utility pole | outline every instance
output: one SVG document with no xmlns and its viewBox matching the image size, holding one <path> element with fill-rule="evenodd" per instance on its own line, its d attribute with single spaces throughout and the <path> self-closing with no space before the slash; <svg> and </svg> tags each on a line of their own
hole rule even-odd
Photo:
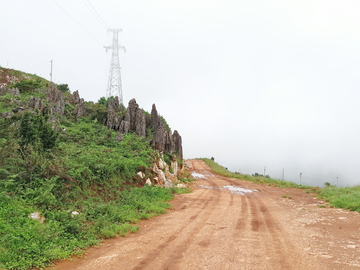
<svg viewBox="0 0 360 270">
<path fill-rule="evenodd" d="M 53 64 L 53 60 L 49 61 L 51 62 L 51 66 L 50 77 L 50 82 L 52 82 L 52 72 Z"/>
<path fill-rule="evenodd" d="M 122 86 L 120 68 L 121 70 L 119 59 L 119 49 L 123 49 L 125 53 L 127 51 L 126 50 L 124 46 L 119 46 L 118 37 L 118 33 L 122 31 L 122 29 L 108 29 L 108 32 L 112 32 L 113 34 L 113 39 L 112 46 L 104 46 L 107 52 L 109 49 L 112 50 L 112 53 L 110 66 L 108 82 L 106 93 L 106 98 L 108 98 L 112 96 L 118 96 L 120 105 L 121 104 L 123 104 Z"/>
<path fill-rule="evenodd" d="M 302 173 L 301 171 L 300 174 L 300 184 L 301 186 Z"/>
<path fill-rule="evenodd" d="M 282 175 L 282 179 L 284 182 L 284 170 L 283 168 Z"/>
<path fill-rule="evenodd" d="M 266 177 L 266 165 L 264 168 L 264 177 Z"/>
</svg>

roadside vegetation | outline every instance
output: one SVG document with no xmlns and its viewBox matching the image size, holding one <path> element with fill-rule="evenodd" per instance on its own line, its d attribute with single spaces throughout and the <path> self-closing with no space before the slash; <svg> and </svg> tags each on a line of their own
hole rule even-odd
<svg viewBox="0 0 360 270">
<path fill-rule="evenodd" d="M 295 183 L 287 181 L 279 180 L 270 178 L 269 176 L 256 175 L 249 175 L 241 174 L 238 172 L 231 172 L 226 168 L 218 164 L 212 159 L 204 158 L 199 158 L 202 160 L 210 167 L 213 172 L 226 177 L 249 181 L 260 184 L 276 186 L 282 188 L 299 188 L 313 191 L 317 188 L 311 186 L 303 185 L 299 185 Z"/>
<path fill-rule="evenodd" d="M 320 198 L 324 199 L 328 202 L 329 202 L 331 206 L 338 208 L 348 209 L 348 210 L 360 212 L 360 186 L 348 187 L 344 187 L 340 188 L 333 186 L 324 186 L 326 187 L 320 189 L 318 192 L 320 196 Z"/>
<path fill-rule="evenodd" d="M 168 202 L 177 193 L 190 192 L 187 189 L 154 187 L 145 185 L 146 178 L 154 178 L 151 168 L 158 154 L 149 143 L 151 136 L 144 138 L 131 134 L 126 134 L 120 143 L 114 140 L 116 133 L 101 124 L 107 112 L 105 104 L 91 104 L 86 102 L 88 116 L 78 119 L 74 115 L 74 106 L 67 102 L 64 116 L 58 117 L 59 127 L 58 131 L 54 130 L 48 120 L 50 116 L 46 110 L 42 112 L 30 110 L 20 111 L 9 118 L 0 118 L 0 269 L 26 269 L 47 267 L 54 260 L 65 258 L 75 254 L 81 254 L 83 250 L 103 239 L 138 231 L 137 222 L 166 212 L 171 206 Z M 9 112 L 20 102 L 26 105 L 31 96 L 43 98 L 43 104 L 47 105 L 46 97 L 47 81 L 34 76 L 33 81 L 31 76 L 14 84 L 20 89 L 21 96 L 4 95 L 0 97 L 0 113 Z M 61 87 L 66 102 L 71 100 L 70 89 L 64 83 Z M 138 175 L 139 170 L 145 175 L 144 179 Z M 35 220 L 30 216 L 38 216 Z"/>
</svg>

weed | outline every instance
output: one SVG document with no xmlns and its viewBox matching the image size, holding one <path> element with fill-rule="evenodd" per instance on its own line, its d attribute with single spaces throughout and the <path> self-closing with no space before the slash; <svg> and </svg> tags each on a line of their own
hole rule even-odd
<svg viewBox="0 0 360 270">
<path fill-rule="evenodd" d="M 324 205 L 318 205 L 319 208 L 326 208 L 326 206 Z"/>
<path fill-rule="evenodd" d="M 283 195 L 283 198 L 287 198 L 287 196 L 285 195 Z"/>
</svg>

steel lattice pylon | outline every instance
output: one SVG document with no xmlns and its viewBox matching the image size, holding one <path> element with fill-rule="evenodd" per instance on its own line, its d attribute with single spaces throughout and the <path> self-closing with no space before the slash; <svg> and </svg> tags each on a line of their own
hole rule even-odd
<svg viewBox="0 0 360 270">
<path fill-rule="evenodd" d="M 113 33 L 113 39 L 112 46 L 105 46 L 106 50 L 111 49 L 112 53 L 110 67 L 108 82 L 106 94 L 106 98 L 108 98 L 112 96 L 118 96 L 120 105 L 121 104 L 123 104 L 122 85 L 120 68 L 121 70 L 119 59 L 119 49 L 123 49 L 125 53 L 126 51 L 124 46 L 119 46 L 118 37 L 118 33 L 123 30 L 121 29 L 109 29 L 107 30 Z"/>
</svg>

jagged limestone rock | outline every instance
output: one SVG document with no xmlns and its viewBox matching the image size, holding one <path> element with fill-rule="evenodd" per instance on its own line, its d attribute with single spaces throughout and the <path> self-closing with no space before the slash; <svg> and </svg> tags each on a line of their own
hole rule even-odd
<svg viewBox="0 0 360 270">
<path fill-rule="evenodd" d="M 136 134 L 142 137 L 145 137 L 146 135 L 146 123 L 145 116 L 142 109 L 137 109 L 136 114 L 135 126 L 135 130 Z"/>
<path fill-rule="evenodd" d="M 0 88 L 0 96 L 4 95 L 8 93 L 12 94 L 14 96 L 19 96 L 20 94 L 19 89 L 17 88 L 8 88 L 4 86 L 3 86 L 1 87 Z"/>
<path fill-rule="evenodd" d="M 80 102 L 80 98 L 78 90 L 77 90 L 73 92 L 73 94 L 71 102 L 73 105 L 79 104 Z"/>
<path fill-rule="evenodd" d="M 171 153 L 175 152 L 174 151 L 174 146 L 172 134 L 171 130 L 167 130 L 166 134 L 165 135 L 165 147 L 164 145 L 165 151 L 167 151 Z"/>
<path fill-rule="evenodd" d="M 128 110 L 125 115 L 124 120 L 125 121 L 129 122 L 130 124 L 130 111 Z M 129 127 L 130 129 L 130 126 Z"/>
<path fill-rule="evenodd" d="M 119 109 L 119 100 L 117 96 L 113 99 L 109 99 L 108 108 L 107 124 L 106 125 L 109 129 L 113 129 L 118 130 L 121 122 L 119 121 L 122 119 L 116 119 L 117 117 L 117 113 Z"/>
<path fill-rule="evenodd" d="M 119 130 L 121 133 L 126 134 L 129 132 L 130 126 L 130 121 L 126 121 L 125 120 L 121 121 L 120 125 Z"/>
<path fill-rule="evenodd" d="M 152 105 L 151 115 L 147 114 L 140 108 L 135 99 L 130 99 L 127 111 L 121 104 L 119 104 L 118 97 L 114 99 L 109 100 L 109 104 L 107 121 L 103 123 L 105 125 L 110 129 L 116 130 L 123 134 L 127 134 L 128 132 L 133 131 L 139 136 L 146 137 L 146 128 L 152 127 L 154 135 L 153 139 L 151 142 L 159 152 L 169 151 L 172 154 L 177 153 L 180 158 L 183 158 L 181 137 L 177 131 L 172 132 L 168 128 L 165 123 L 157 112 L 155 104 Z M 121 114 L 119 116 L 119 106 Z"/>
<path fill-rule="evenodd" d="M 173 160 L 171 163 L 172 172 L 170 172 L 170 168 L 169 166 L 164 160 L 163 154 L 160 154 L 160 158 L 156 160 L 156 161 L 153 165 L 152 171 L 157 175 L 153 178 L 155 183 L 158 185 L 166 187 L 171 187 L 175 185 L 179 182 L 177 176 L 182 175 L 183 175 L 183 167 L 178 166 L 177 160 Z"/>
<path fill-rule="evenodd" d="M 175 130 L 173 134 L 174 150 L 177 155 L 182 159 L 183 159 L 182 143 L 182 139 L 177 130 Z"/>
<path fill-rule="evenodd" d="M 130 115 L 130 130 L 136 131 L 136 113 L 139 107 L 139 105 L 137 104 L 135 99 L 134 98 L 130 100 L 128 106 L 128 111 Z"/>
<path fill-rule="evenodd" d="M 86 112 L 86 106 L 83 98 L 81 98 L 78 104 L 76 104 L 74 111 L 75 116 L 76 114 L 76 118 L 80 118 L 85 116 L 87 115 Z"/>
<path fill-rule="evenodd" d="M 165 150 L 166 138 L 166 137 L 168 133 L 167 127 L 166 127 L 164 122 L 162 121 L 158 121 L 158 125 L 157 123 L 155 130 L 154 128 L 154 141 L 155 149 L 159 151 L 159 152 L 163 152 Z M 160 120 L 160 117 L 159 118 Z"/>
<path fill-rule="evenodd" d="M 155 104 L 152 105 L 151 116 L 151 121 L 154 132 L 155 131 L 158 125 L 159 119 L 159 118 L 156 108 Z"/>
<path fill-rule="evenodd" d="M 54 105 L 54 108 L 53 113 L 56 113 L 61 116 L 64 114 L 65 106 L 64 97 L 62 92 L 57 89 L 54 83 L 50 83 L 49 88 L 47 94 L 47 100 L 48 100 L 50 104 Z"/>
<path fill-rule="evenodd" d="M 109 99 L 108 108 L 108 112 L 113 112 L 117 113 L 119 110 L 119 100 L 117 96 L 113 99 Z"/>
<path fill-rule="evenodd" d="M 35 97 L 31 96 L 29 101 L 27 105 L 29 107 L 33 109 L 38 109 L 40 112 L 42 109 L 42 102 L 41 98 L 37 97 Z"/>
</svg>

